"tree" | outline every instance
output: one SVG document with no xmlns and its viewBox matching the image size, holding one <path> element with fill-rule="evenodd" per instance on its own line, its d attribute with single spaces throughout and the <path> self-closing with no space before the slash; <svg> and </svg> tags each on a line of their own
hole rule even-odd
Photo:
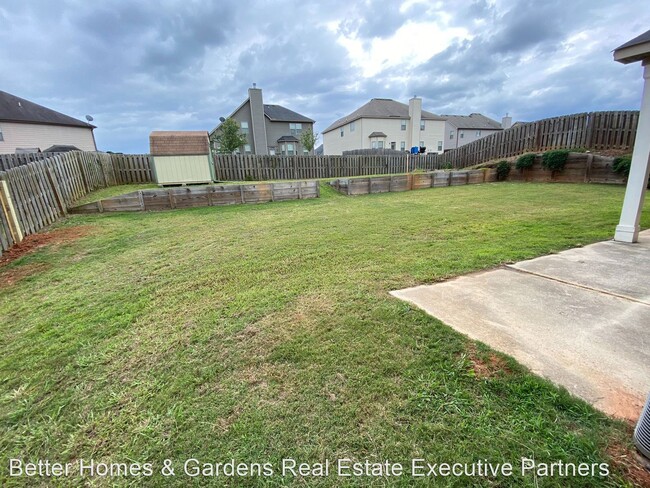
<svg viewBox="0 0 650 488">
<path fill-rule="evenodd" d="M 215 139 L 218 145 L 218 152 L 226 154 L 230 154 L 247 143 L 247 139 L 245 135 L 240 133 L 239 126 L 237 122 L 232 118 L 228 118 L 223 122 Z"/>
<path fill-rule="evenodd" d="M 313 151 L 319 135 L 318 133 L 314 133 L 311 129 L 307 129 L 300 134 L 300 141 L 304 149 L 310 152 Z"/>
</svg>

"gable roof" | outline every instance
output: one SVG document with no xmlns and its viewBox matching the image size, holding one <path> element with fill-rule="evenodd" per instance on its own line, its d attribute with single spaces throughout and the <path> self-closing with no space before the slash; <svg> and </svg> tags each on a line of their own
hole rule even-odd
<svg viewBox="0 0 650 488">
<path fill-rule="evenodd" d="M 285 122 L 297 122 L 314 123 L 315 121 L 309 118 L 291 110 L 279 105 L 270 105 L 264 104 L 264 114 L 270 121 Z"/>
<path fill-rule="evenodd" d="M 95 126 L 27 100 L 0 90 L 0 121 L 29 123 L 36 124 L 56 125 L 78 127 L 89 128 L 93 129 Z"/>
<path fill-rule="evenodd" d="M 311 123 L 315 123 L 315 121 L 305 116 L 279 105 L 264 104 L 264 114 L 267 119 L 274 122 L 290 122 Z M 250 103 L 250 98 L 246 98 L 227 118 L 231 118 L 245 106 L 245 105 Z M 209 132 L 211 137 L 221 126 L 223 122 L 219 122 L 219 124 Z"/>
<path fill-rule="evenodd" d="M 479 113 L 473 113 L 468 116 L 460 115 L 441 115 L 445 120 L 447 122 L 459 129 L 477 129 L 498 130 L 502 130 L 502 127 L 500 123 Z"/>
<path fill-rule="evenodd" d="M 391 99 L 381 98 L 374 98 L 353 112 L 346 116 L 339 119 L 330 125 L 323 133 L 329 132 L 349 123 L 362 118 L 390 118 L 409 119 L 409 105 Z M 426 120 L 445 120 L 429 111 L 421 110 L 421 119 Z"/>
</svg>

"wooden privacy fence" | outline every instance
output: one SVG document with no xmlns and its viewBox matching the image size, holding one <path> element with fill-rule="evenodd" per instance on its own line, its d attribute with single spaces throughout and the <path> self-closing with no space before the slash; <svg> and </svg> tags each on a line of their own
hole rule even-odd
<svg viewBox="0 0 650 488">
<path fill-rule="evenodd" d="M 291 182 L 232 185 L 215 185 L 143 190 L 71 208 L 70 213 L 90 213 L 135 211 L 166 210 L 180 208 L 185 208 L 279 201 L 316 198 L 320 197 L 320 187 L 318 181 L 297 181 Z"/>
<path fill-rule="evenodd" d="M 490 135 L 442 154 L 412 155 L 405 153 L 395 155 L 369 154 L 334 156 L 268 156 L 246 155 L 214 155 L 217 178 L 222 181 L 271 180 L 310 178 L 328 178 L 403 173 L 419 170 L 436 170 L 448 167 L 456 169 L 468 167 L 488 161 L 515 156 L 527 152 L 539 152 L 553 149 L 582 147 L 594 150 L 621 149 L 630 151 L 633 147 L 638 119 L 638 111 L 618 111 L 614 112 L 595 112 L 569 115 L 523 124 Z"/>
<path fill-rule="evenodd" d="M 471 166 L 487 161 L 515 156 L 527 152 L 538 152 L 556 149 L 584 148 L 594 150 L 632 150 L 634 144 L 639 113 L 638 111 L 613 111 L 611 112 L 593 112 L 562 116 L 519 125 L 487 136 L 436 157 L 436 163 L 449 164 L 455 168 Z"/>
<path fill-rule="evenodd" d="M 27 235 L 34 233 L 56 221 L 60 217 L 67 214 L 68 209 L 78 200 L 90 192 L 99 189 L 126 183 L 152 181 L 146 179 L 148 174 L 151 179 L 151 168 L 147 165 L 148 157 L 91 152 L 75 152 L 60 153 L 41 160 L 30 161 L 19 158 L 12 160 L 13 168 L 0 172 L 0 252 L 7 249 Z"/>
<path fill-rule="evenodd" d="M 50 158 L 64 153 L 48 153 L 39 152 L 35 153 L 6 154 L 0 154 L 0 171 L 6 171 L 15 167 L 37 161 Z"/>
</svg>

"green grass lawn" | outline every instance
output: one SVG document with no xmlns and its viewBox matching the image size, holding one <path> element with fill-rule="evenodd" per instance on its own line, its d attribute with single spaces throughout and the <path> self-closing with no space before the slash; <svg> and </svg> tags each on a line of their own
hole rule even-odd
<svg viewBox="0 0 650 488">
<path fill-rule="evenodd" d="M 0 485 L 25 485 L 25 479 L 8 478 L 8 457 L 74 462 L 82 458 L 111 462 L 152 462 L 157 473 L 165 458 L 175 460 L 176 478 L 153 476 L 146 484 L 186 486 L 193 480 L 182 475 L 180 463 L 191 456 L 205 462 L 241 461 L 279 464 L 284 457 L 310 463 L 341 458 L 409 463 L 412 458 L 425 458 L 430 462 L 517 462 L 523 456 L 541 461 L 611 462 L 610 451 L 629 447 L 630 427 L 611 420 L 513 362 L 468 339 L 438 321 L 390 296 L 388 292 L 612 237 L 625 190 L 615 186 L 501 183 L 353 197 L 341 196 L 323 185 L 322 199 L 163 212 L 73 216 L 57 227 L 86 226 L 87 235 L 72 242 L 45 247 L 0 268 L 0 369 Z M 348 485 L 412 485 L 409 475 L 388 480 L 330 477 L 321 478 L 216 478 L 193 481 L 200 484 L 335 486 Z M 479 479 L 427 478 L 420 483 L 444 486 L 536 486 L 533 475 Z M 538 486 L 621 486 L 627 483 L 619 466 L 609 478 L 541 478 Z M 96 485 L 139 484 L 133 478 L 97 478 Z M 79 479 L 59 479 L 58 485 L 79 485 Z M 647 204 L 642 226 L 650 226 L 650 209 Z M 4 278 L 11 274 L 23 277 L 6 286 Z"/>
</svg>

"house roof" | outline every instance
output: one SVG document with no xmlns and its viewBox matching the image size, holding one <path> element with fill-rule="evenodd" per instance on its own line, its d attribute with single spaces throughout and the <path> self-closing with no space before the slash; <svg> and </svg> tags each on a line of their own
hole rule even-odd
<svg viewBox="0 0 650 488">
<path fill-rule="evenodd" d="M 350 114 L 337 120 L 322 132 L 325 133 L 362 118 L 390 118 L 409 119 L 409 105 L 391 99 L 381 98 L 374 98 Z M 428 111 L 422 110 L 421 117 L 424 120 L 443 120 L 442 118 Z"/>
<path fill-rule="evenodd" d="M 642 60 L 650 57 L 650 29 L 648 31 L 634 38 L 620 46 L 614 50 L 614 59 L 625 64 Z"/>
<path fill-rule="evenodd" d="M 210 153 L 208 134 L 206 131 L 153 131 L 150 135 L 150 151 L 151 155 L 156 156 L 193 155 L 206 155 Z"/>
<path fill-rule="evenodd" d="M 81 150 L 77 147 L 73 145 L 53 145 L 42 151 L 47 153 L 52 152 L 62 152 L 79 151 Z"/>
<path fill-rule="evenodd" d="M 287 122 L 295 122 L 314 123 L 315 121 L 305 116 L 279 105 L 270 105 L 264 104 L 264 113 L 267 118 L 272 121 Z"/>
<path fill-rule="evenodd" d="M 468 116 L 460 115 L 440 115 L 444 120 L 459 129 L 475 129 L 498 130 L 503 129 L 500 123 L 481 114 L 477 113 L 473 113 Z"/>
<path fill-rule="evenodd" d="M 43 106 L 0 90 L 0 121 L 53 125 L 80 127 L 93 129 L 95 126 Z"/>
<path fill-rule="evenodd" d="M 280 137 L 277 141 L 278 143 L 287 142 L 293 142 L 298 143 L 299 141 L 300 140 L 295 137 L 295 136 L 287 135 Z"/>
<path fill-rule="evenodd" d="M 369 138 L 382 137 L 386 137 L 388 136 L 384 133 L 379 131 L 374 131 L 368 136 Z"/>
</svg>

